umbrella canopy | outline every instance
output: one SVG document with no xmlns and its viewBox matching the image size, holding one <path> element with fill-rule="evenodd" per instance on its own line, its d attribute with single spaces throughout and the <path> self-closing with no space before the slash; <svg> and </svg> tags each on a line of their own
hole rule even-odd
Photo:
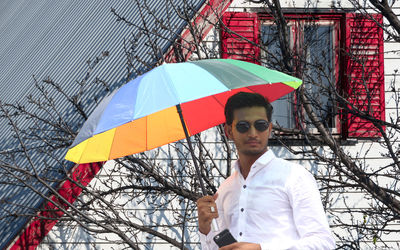
<svg viewBox="0 0 400 250">
<path fill-rule="evenodd" d="M 88 118 L 75 139 L 65 158 L 76 163 L 84 163 L 104 161 L 153 149 L 172 142 L 186 138 L 184 129 L 187 129 L 187 136 L 193 135 L 224 122 L 224 106 L 228 98 L 239 91 L 256 92 L 266 97 L 271 102 L 287 94 L 300 86 L 303 81 L 289 75 L 247 62 L 229 59 L 211 59 L 191 62 L 168 64 L 164 64 L 134 79 L 112 93 L 103 100 Z M 177 112 L 181 107 L 181 115 Z"/>
</svg>

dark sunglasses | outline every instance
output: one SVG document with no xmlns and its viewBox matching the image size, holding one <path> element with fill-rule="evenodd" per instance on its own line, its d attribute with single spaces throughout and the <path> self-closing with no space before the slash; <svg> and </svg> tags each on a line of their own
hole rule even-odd
<svg viewBox="0 0 400 250">
<path fill-rule="evenodd" d="M 256 130 L 260 132 L 262 132 L 268 129 L 269 123 L 268 121 L 264 120 L 258 120 L 253 123 L 253 124 Z M 251 125 L 249 122 L 245 121 L 241 121 L 237 123 L 236 126 L 237 131 L 241 133 L 245 133 L 250 129 Z"/>
</svg>

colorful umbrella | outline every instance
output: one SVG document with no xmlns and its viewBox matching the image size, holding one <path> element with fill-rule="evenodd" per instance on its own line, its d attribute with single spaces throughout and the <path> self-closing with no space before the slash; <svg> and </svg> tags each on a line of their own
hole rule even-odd
<svg viewBox="0 0 400 250">
<path fill-rule="evenodd" d="M 161 65 L 129 82 L 106 97 L 93 112 L 81 129 L 74 141 L 65 158 L 76 163 L 84 163 L 105 161 L 153 149 L 168 143 L 183 139 L 224 122 L 224 106 L 228 98 L 239 91 L 256 92 L 261 94 L 268 98 L 271 102 L 292 91 L 300 86 L 302 82 L 297 78 L 247 62 L 229 59 L 211 59 L 191 62 L 168 64 Z"/>
</svg>

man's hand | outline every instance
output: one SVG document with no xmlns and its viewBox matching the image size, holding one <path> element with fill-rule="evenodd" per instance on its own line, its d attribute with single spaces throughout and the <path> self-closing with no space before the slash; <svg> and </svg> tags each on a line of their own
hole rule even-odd
<svg viewBox="0 0 400 250">
<path fill-rule="evenodd" d="M 220 250 L 261 250 L 261 248 L 260 244 L 251 243 L 245 242 L 237 242 L 220 248 Z"/>
<path fill-rule="evenodd" d="M 210 232 L 211 228 L 211 222 L 213 218 L 218 218 L 218 212 L 215 201 L 216 200 L 218 195 L 216 194 L 213 196 L 204 196 L 197 200 L 198 218 L 199 227 L 199 231 L 203 234 L 206 235 Z"/>
</svg>

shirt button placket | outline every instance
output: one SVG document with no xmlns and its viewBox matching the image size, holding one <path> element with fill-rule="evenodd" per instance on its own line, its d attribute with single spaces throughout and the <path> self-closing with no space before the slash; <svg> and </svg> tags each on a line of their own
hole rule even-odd
<svg viewBox="0 0 400 250">
<path fill-rule="evenodd" d="M 247 186 L 245 182 L 242 187 L 240 200 L 239 201 L 239 221 L 238 225 L 239 233 L 239 237 L 238 241 L 243 241 L 243 234 L 245 230 L 246 222 L 245 220 L 246 216 L 246 206 L 248 197 Z"/>
</svg>

